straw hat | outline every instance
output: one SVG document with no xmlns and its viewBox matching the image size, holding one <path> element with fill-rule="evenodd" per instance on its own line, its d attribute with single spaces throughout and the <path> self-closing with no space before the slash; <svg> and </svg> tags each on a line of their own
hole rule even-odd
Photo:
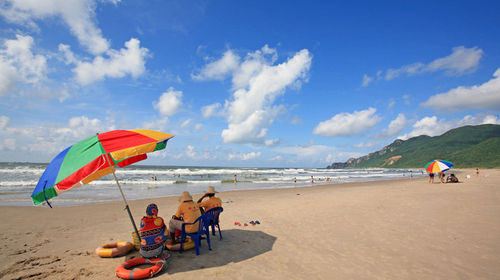
<svg viewBox="0 0 500 280">
<path fill-rule="evenodd" d="M 214 194 L 219 192 L 216 192 L 214 187 L 213 186 L 209 186 L 205 192 L 207 194 Z"/>
<path fill-rule="evenodd" d="M 184 191 L 181 196 L 180 196 L 178 200 L 180 201 L 178 202 L 183 202 L 193 200 L 193 199 L 189 192 L 188 191 Z"/>
</svg>

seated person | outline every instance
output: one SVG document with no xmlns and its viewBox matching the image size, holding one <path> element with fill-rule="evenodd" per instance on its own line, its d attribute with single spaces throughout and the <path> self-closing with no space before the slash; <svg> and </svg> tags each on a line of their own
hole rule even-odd
<svg viewBox="0 0 500 280">
<path fill-rule="evenodd" d="M 147 206 L 146 213 L 147 215 L 142 218 L 140 224 L 140 238 L 141 236 L 140 252 L 141 256 L 145 258 L 150 258 L 165 257 L 162 255 L 164 248 L 164 244 L 166 239 L 165 235 L 165 231 L 166 227 L 162 218 L 157 216 L 158 214 L 158 208 L 156 204 L 151 204 Z"/>
<path fill-rule="evenodd" d="M 447 181 L 447 183 L 455 183 L 459 182 L 458 178 L 453 174 L 450 174 L 450 176 L 448 176 Z"/>
<path fill-rule="evenodd" d="M 169 223 L 169 229 L 170 237 L 169 244 L 176 244 L 177 242 L 175 239 L 175 230 L 182 230 L 182 223 L 193 223 L 197 218 L 201 216 L 201 213 L 198 205 L 193 201 L 192 196 L 186 190 L 179 199 L 180 205 L 179 205 L 176 213 L 172 217 Z M 191 225 L 187 225 L 185 228 L 186 232 L 193 233 L 198 232 L 198 223 Z"/>
<path fill-rule="evenodd" d="M 207 190 L 203 196 L 197 201 L 198 205 L 199 206 L 202 213 L 204 213 L 209 210 L 216 207 L 221 207 L 222 203 L 221 199 L 214 196 L 216 192 L 214 187 L 213 186 L 209 186 Z M 207 197 L 209 198 L 203 202 L 202 200 Z"/>
</svg>

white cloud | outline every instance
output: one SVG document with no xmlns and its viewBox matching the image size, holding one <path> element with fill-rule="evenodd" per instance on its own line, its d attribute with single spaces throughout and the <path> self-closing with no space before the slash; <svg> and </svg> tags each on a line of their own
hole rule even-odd
<svg viewBox="0 0 500 280">
<path fill-rule="evenodd" d="M 319 123 L 314 129 L 313 134 L 319 135 L 327 137 L 344 136 L 350 136 L 358 134 L 376 125 L 381 119 L 376 113 L 376 108 L 369 108 L 369 109 L 360 111 L 356 111 L 352 114 L 348 113 L 341 113 L 334 116 L 329 120 L 324 121 Z"/>
<path fill-rule="evenodd" d="M 422 135 L 433 136 L 437 136 L 442 134 L 451 129 L 467 125 L 494 124 L 500 124 L 500 121 L 497 116 L 491 115 L 479 115 L 475 116 L 467 115 L 463 118 L 458 120 L 452 120 L 448 121 L 443 119 L 439 120 L 436 116 L 429 117 L 425 117 L 418 121 L 413 125 L 413 129 L 410 133 L 397 137 L 404 140 L 414 137 Z"/>
<path fill-rule="evenodd" d="M 0 50 L 0 96 L 6 94 L 14 89 L 17 82 L 37 84 L 46 79 L 47 67 L 46 58 L 41 55 L 34 55 L 32 51 L 34 43 L 32 36 L 26 36 L 16 35 L 16 39 L 6 40 L 4 43 L 5 48 Z"/>
<path fill-rule="evenodd" d="M 396 69 L 389 69 L 385 71 L 379 70 L 377 73 L 377 80 L 385 79 L 386 80 L 391 80 L 399 77 L 403 75 L 411 76 L 426 73 L 438 71 L 443 71 L 448 75 L 458 76 L 474 72 L 476 71 L 483 54 L 483 51 L 477 47 L 467 48 L 463 46 L 457 46 L 452 49 L 452 53 L 448 56 L 436 59 L 427 64 L 421 62 L 417 62 L 402 66 Z M 365 74 L 363 78 L 362 86 L 366 86 L 370 83 L 372 78 Z"/>
<path fill-rule="evenodd" d="M 223 79 L 229 75 L 239 67 L 240 58 L 238 55 L 234 54 L 232 50 L 227 50 L 224 54 L 221 59 L 209 63 L 202 68 L 199 74 L 192 74 L 191 77 L 196 80 L 212 80 L 214 79 L 219 80 Z"/>
<path fill-rule="evenodd" d="M 160 114 L 164 116 L 171 116 L 175 114 L 179 111 L 180 107 L 182 104 L 182 91 L 177 91 L 172 87 L 169 88 L 169 89 L 160 96 L 159 101 L 154 104 L 154 108 L 159 111 Z"/>
<path fill-rule="evenodd" d="M 10 118 L 6 116 L 0 116 L 0 132 L 4 131 L 8 126 L 10 122 Z"/>
<path fill-rule="evenodd" d="M 221 109 L 221 104 L 219 103 L 216 103 L 202 107 L 201 111 L 204 118 L 208 118 L 208 117 L 221 115 L 221 112 L 219 112 L 220 107 Z"/>
<path fill-rule="evenodd" d="M 469 87 L 465 87 L 461 86 L 450 90 L 450 91 L 432 96 L 425 102 L 421 105 L 425 107 L 430 107 L 439 110 L 448 110 L 453 111 L 471 109 L 491 109 L 496 110 L 500 109 L 500 68 L 494 72 L 492 79 L 480 85 L 476 85 Z"/>
<path fill-rule="evenodd" d="M 382 137 L 390 137 L 394 136 L 398 134 L 408 125 L 408 121 L 405 116 L 405 115 L 401 113 L 395 118 L 397 119 L 392 120 L 389 125 L 388 128 L 382 131 L 379 136 Z"/>
<path fill-rule="evenodd" d="M 195 149 L 194 146 L 188 145 L 186 148 L 185 155 L 191 158 L 197 157 L 196 156 L 196 152 L 193 150 Z"/>
<path fill-rule="evenodd" d="M 13 138 L 4 138 L 6 139 L 2 139 L 0 143 L 0 151 L 5 150 L 15 151 L 16 149 L 16 140 Z"/>
<path fill-rule="evenodd" d="M 249 160 L 257 158 L 261 156 L 261 152 L 251 152 L 246 154 L 242 153 L 232 153 L 228 154 L 228 159 L 230 160 L 237 159 L 246 161 Z"/>
<path fill-rule="evenodd" d="M 55 130 L 59 134 L 66 134 L 71 136 L 76 139 L 83 139 L 89 137 L 98 133 L 102 133 L 107 131 L 110 126 L 106 125 L 98 119 L 90 119 L 85 116 L 75 117 L 71 118 L 68 122 L 68 127 Z"/>
<path fill-rule="evenodd" d="M 144 122 L 142 125 L 143 128 L 146 129 L 163 131 L 167 130 L 168 118 L 169 117 L 164 117 L 158 119 L 152 120 L 148 122 Z"/>
<path fill-rule="evenodd" d="M 376 146 L 380 144 L 380 142 L 364 142 L 360 143 L 352 146 L 355 148 L 361 148 L 359 149 L 366 148 L 371 148 Z"/>
<path fill-rule="evenodd" d="M 373 78 L 365 74 L 364 74 L 361 86 L 363 87 L 367 87 L 373 80 Z"/>
<path fill-rule="evenodd" d="M 437 59 L 430 63 L 426 67 L 428 71 L 434 71 L 441 70 L 445 71 L 450 75 L 460 75 L 473 72 L 477 70 L 477 67 L 483 54 L 482 50 L 476 47 L 470 48 L 466 48 L 463 46 L 459 46 L 454 48 L 452 54 L 446 57 Z"/>
<path fill-rule="evenodd" d="M 228 118 L 228 128 L 223 130 L 222 135 L 225 143 L 263 143 L 267 136 L 267 132 L 276 117 L 284 111 L 282 106 L 273 104 L 278 96 L 283 95 L 286 88 L 306 79 L 311 63 L 312 58 L 308 51 L 304 49 L 297 53 L 286 62 L 276 65 L 271 65 L 274 60 L 274 55 L 270 60 L 266 60 L 261 56 L 273 53 L 265 46 L 262 50 L 248 55 L 245 61 L 243 62 L 233 78 L 233 87 L 235 90 L 233 94 L 233 100 L 226 103 Z M 250 70 L 246 69 L 248 65 L 252 65 Z"/>
<path fill-rule="evenodd" d="M 284 94 L 287 87 L 299 88 L 302 81 L 307 81 L 307 75 L 310 68 L 312 57 L 307 49 L 300 51 L 283 63 L 275 65 L 278 57 L 276 50 L 266 45 L 260 49 L 247 54 L 243 60 L 231 50 L 226 51 L 222 58 L 206 65 L 199 74 L 192 77 L 199 80 L 216 79 L 222 79 L 232 75 L 232 86 L 233 94 L 231 100 L 226 100 L 223 112 L 227 117 L 228 123 L 228 128 L 223 130 L 222 136 L 225 143 L 243 143 L 264 144 L 267 136 L 268 129 L 272 124 L 277 116 L 285 111 L 283 106 L 274 104 L 276 98 Z M 203 107 L 202 111 L 204 118 L 217 114 L 222 114 L 221 110 L 217 113 L 220 106 L 216 104 Z"/>
<path fill-rule="evenodd" d="M 145 69 L 145 60 L 148 55 L 149 50 L 146 48 L 140 47 L 140 40 L 133 38 L 125 43 L 125 48 L 120 49 L 119 51 L 111 49 L 105 52 L 108 58 L 101 56 L 96 56 L 92 62 L 77 62 L 76 66 L 73 70 L 79 83 L 85 85 L 97 81 L 105 79 L 106 77 L 117 78 L 121 78 L 129 74 L 135 78 L 144 73 Z M 63 49 L 65 56 L 68 57 L 68 48 Z"/>
<path fill-rule="evenodd" d="M 335 161 L 344 161 L 351 157 L 357 157 L 362 155 L 360 153 L 346 152 L 340 152 L 334 147 L 323 145 L 307 145 L 305 146 L 294 146 L 280 147 L 274 148 L 275 152 L 291 155 L 302 161 L 306 160 L 315 162 L 317 161 L 330 164 Z"/>
<path fill-rule="evenodd" d="M 264 145 L 268 147 L 271 147 L 279 145 L 281 141 L 281 139 L 277 138 L 275 139 L 269 139 L 264 142 Z"/>
<path fill-rule="evenodd" d="M 81 45 L 85 46 L 92 54 L 100 54 L 108 50 L 110 43 L 102 35 L 102 31 L 95 25 L 95 13 L 96 3 L 92 0 L 45 0 L 41 1 L 25 0 L 5 0 L 0 5 L 0 13 L 7 21 L 23 25 L 27 25 L 32 27 L 37 28 L 35 20 L 53 17 L 60 17 L 68 26 L 70 30 L 78 39 Z M 118 2 L 115 0 L 110 0 L 115 4 Z"/>
<path fill-rule="evenodd" d="M 191 119 L 189 119 L 185 120 L 181 125 L 181 128 L 184 128 L 191 124 Z"/>
</svg>

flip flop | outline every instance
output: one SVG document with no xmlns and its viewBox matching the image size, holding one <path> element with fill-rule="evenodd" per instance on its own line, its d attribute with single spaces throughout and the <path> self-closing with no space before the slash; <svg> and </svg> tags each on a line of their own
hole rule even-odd
<svg viewBox="0 0 500 280">
<path fill-rule="evenodd" d="M 244 223 L 244 226 L 248 226 L 248 224 L 246 223 Z"/>
<path fill-rule="evenodd" d="M 255 221 L 255 224 L 260 224 L 260 222 L 259 221 Z"/>
</svg>

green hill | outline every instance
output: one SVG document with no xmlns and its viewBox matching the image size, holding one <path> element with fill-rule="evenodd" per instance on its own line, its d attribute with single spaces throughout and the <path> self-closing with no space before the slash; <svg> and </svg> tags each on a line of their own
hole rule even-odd
<svg viewBox="0 0 500 280">
<path fill-rule="evenodd" d="M 335 163 L 327 168 L 338 168 L 343 165 L 344 168 L 364 168 L 375 167 L 398 168 L 423 168 L 425 164 L 434 159 L 443 159 L 452 161 L 457 168 L 476 167 L 491 168 L 496 167 L 500 167 L 500 125 L 486 124 L 488 125 L 468 126 L 453 129 L 439 136 L 432 137 L 426 136 L 419 136 L 405 140 L 396 140 L 392 143 L 381 150 L 359 158 L 351 159 L 344 163 Z"/>
</svg>

